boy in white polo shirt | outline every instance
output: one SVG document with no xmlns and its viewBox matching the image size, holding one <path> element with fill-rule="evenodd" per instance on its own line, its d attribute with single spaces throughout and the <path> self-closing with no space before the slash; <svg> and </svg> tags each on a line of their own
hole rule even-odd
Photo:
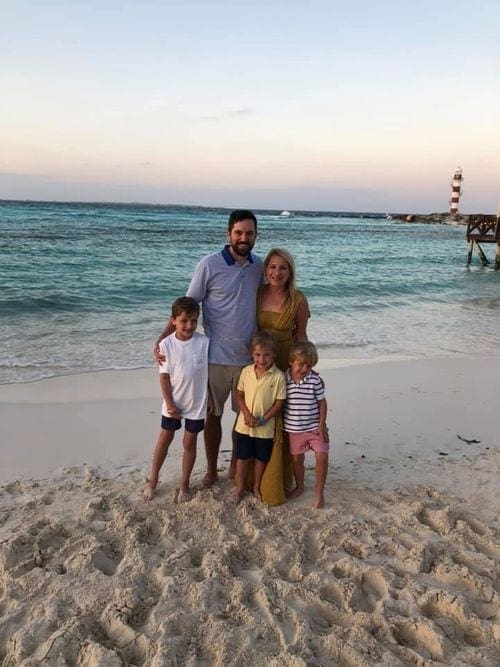
<svg viewBox="0 0 500 667">
<path fill-rule="evenodd" d="M 161 388 L 163 399 L 161 429 L 154 452 L 151 470 L 148 483 L 144 490 L 144 498 L 149 501 L 153 496 L 158 483 L 158 475 L 176 431 L 182 427 L 181 418 L 185 419 L 185 429 L 183 439 L 182 475 L 177 502 L 183 502 L 189 498 L 189 483 L 196 456 L 197 435 L 204 427 L 208 394 L 208 337 L 196 331 L 200 308 L 196 301 L 189 297 L 181 297 L 172 304 L 170 321 L 175 331 L 160 342 L 159 347 L 166 360 L 159 367 Z"/>
<path fill-rule="evenodd" d="M 274 365 L 276 342 L 273 336 L 265 332 L 255 334 L 251 339 L 250 347 L 253 363 L 243 368 L 237 385 L 236 398 L 240 412 L 235 426 L 236 440 L 235 456 L 236 460 L 236 487 L 231 495 L 231 502 L 238 503 L 244 495 L 249 462 L 254 459 L 254 472 L 253 495 L 261 501 L 260 485 L 265 469 L 271 457 L 275 427 L 275 417 L 280 411 L 286 397 L 285 377 L 283 372 Z"/>
<path fill-rule="evenodd" d="M 293 466 L 296 488 L 287 496 L 294 499 L 303 493 L 305 475 L 304 460 L 306 451 L 311 450 L 315 453 L 316 463 L 315 508 L 324 508 L 324 489 L 328 467 L 329 437 L 326 423 L 327 407 L 323 380 L 312 368 L 318 361 L 317 349 L 311 341 L 293 344 L 289 354 L 289 368 L 286 372 L 286 386 L 287 396 L 284 408 L 284 427 L 289 436 L 290 450 L 293 461 Z"/>
</svg>

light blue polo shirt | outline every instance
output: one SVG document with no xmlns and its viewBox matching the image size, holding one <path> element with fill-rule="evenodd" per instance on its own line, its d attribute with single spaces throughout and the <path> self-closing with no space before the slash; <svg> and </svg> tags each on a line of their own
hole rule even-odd
<svg viewBox="0 0 500 667">
<path fill-rule="evenodd" d="M 250 253 L 243 265 L 236 262 L 229 251 L 229 246 L 225 246 L 222 251 L 202 257 L 195 270 L 186 295 L 201 303 L 204 332 L 209 338 L 208 362 L 214 364 L 243 366 L 250 362 L 249 343 L 251 336 L 256 332 L 256 318 L 257 292 L 263 276 L 263 264 L 261 259 Z"/>
</svg>

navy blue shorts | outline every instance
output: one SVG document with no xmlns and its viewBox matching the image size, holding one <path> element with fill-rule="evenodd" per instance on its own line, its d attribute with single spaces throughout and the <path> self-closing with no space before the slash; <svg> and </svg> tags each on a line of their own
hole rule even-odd
<svg viewBox="0 0 500 667">
<path fill-rule="evenodd" d="M 185 418 L 185 431 L 192 433 L 198 433 L 204 429 L 205 419 L 195 420 Z M 162 429 L 172 431 L 178 430 L 181 428 L 182 424 L 180 419 L 175 419 L 162 415 L 161 426 Z"/>
<path fill-rule="evenodd" d="M 235 455 L 237 459 L 247 460 L 253 458 L 262 462 L 266 463 L 270 460 L 273 443 L 273 438 L 259 438 L 236 432 L 236 448 Z"/>
</svg>

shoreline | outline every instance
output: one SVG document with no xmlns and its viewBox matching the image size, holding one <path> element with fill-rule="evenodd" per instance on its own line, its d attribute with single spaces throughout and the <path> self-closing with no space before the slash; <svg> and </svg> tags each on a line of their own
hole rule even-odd
<svg viewBox="0 0 500 667">
<path fill-rule="evenodd" d="M 389 353 L 363 357 L 342 357 L 330 358 L 326 357 L 320 358 L 316 368 L 320 370 L 326 370 L 356 366 L 366 366 L 374 364 L 389 363 L 403 361 L 416 361 L 426 359 L 500 359 L 500 353 L 496 354 L 491 352 L 474 354 L 454 351 L 446 354 L 441 350 L 433 356 L 407 353 Z M 5 381 L 0 381 L 0 401 L 2 397 L 2 388 L 9 387 L 19 387 L 54 381 L 68 380 L 72 377 L 111 374 L 143 374 L 154 371 L 154 365 L 147 365 L 127 368 L 103 368 L 75 371 L 31 379 L 20 379 Z M 319 352 L 324 347 L 328 348 L 329 344 L 317 345 Z"/>
</svg>

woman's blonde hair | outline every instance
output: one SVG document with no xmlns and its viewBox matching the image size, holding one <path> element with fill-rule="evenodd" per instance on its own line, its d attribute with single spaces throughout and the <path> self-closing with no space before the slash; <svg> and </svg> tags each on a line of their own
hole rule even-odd
<svg viewBox="0 0 500 667">
<path fill-rule="evenodd" d="M 264 261 L 264 273 L 266 272 L 271 259 L 274 256 L 278 256 L 288 264 L 289 272 L 289 277 L 284 289 L 288 292 L 288 301 L 293 302 L 296 290 L 296 274 L 295 263 L 292 254 L 284 248 L 272 248 L 268 253 Z"/>
</svg>

